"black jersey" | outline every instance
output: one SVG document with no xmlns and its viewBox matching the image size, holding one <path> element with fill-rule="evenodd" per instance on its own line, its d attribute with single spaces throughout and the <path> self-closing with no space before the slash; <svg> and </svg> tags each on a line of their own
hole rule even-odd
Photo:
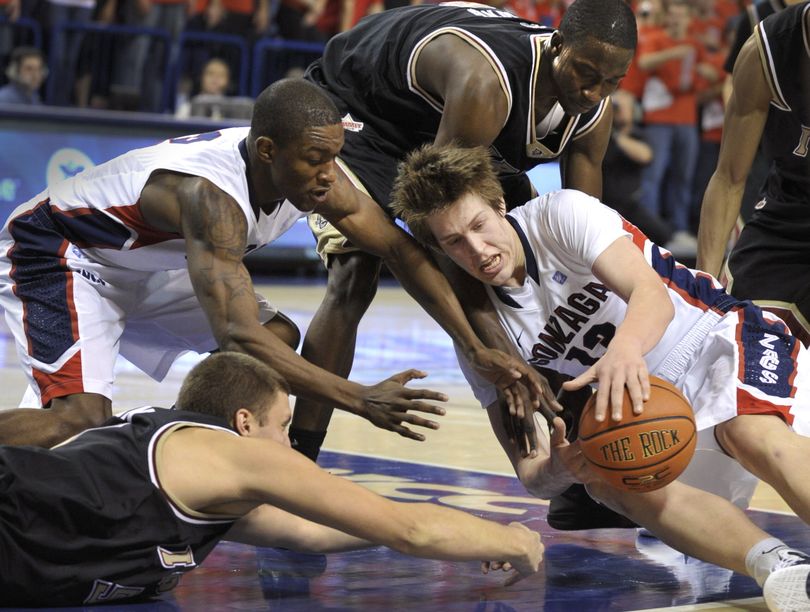
<svg viewBox="0 0 810 612">
<path fill-rule="evenodd" d="M 234 433 L 222 420 L 190 412 L 145 408 L 85 432 L 52 449 L 0 446 L 0 605 L 81 605 L 155 596 L 174 587 L 181 574 L 199 565 L 236 519 L 205 516 L 173 502 L 161 488 L 156 471 L 163 441 L 169 433 L 186 426 L 204 426 Z"/>
<path fill-rule="evenodd" d="M 744 43 L 748 40 L 757 24 L 769 16 L 784 9 L 786 6 L 783 0 L 760 0 L 749 5 L 739 17 L 735 34 L 735 37 L 725 61 L 724 68 L 727 73 L 731 74 L 735 63 Z"/>
<path fill-rule="evenodd" d="M 331 38 L 322 57 L 311 67 L 307 77 L 329 91 L 344 116 L 344 128 L 357 132 L 369 123 L 380 136 L 380 152 L 392 158 L 401 158 L 409 151 L 436 138 L 444 102 L 434 97 L 418 82 L 415 67 L 423 48 L 436 37 L 447 34 L 458 36 L 481 52 L 498 75 L 508 102 L 508 117 L 491 148 L 500 176 L 504 179 L 559 156 L 568 143 L 593 129 L 605 112 L 606 100 L 584 115 L 568 116 L 557 106 L 553 110 L 554 120 L 538 129 L 535 123 L 535 94 L 541 63 L 545 61 L 543 47 L 553 30 L 525 20 L 505 11 L 479 4 L 458 2 L 436 5 L 419 5 L 390 10 L 365 18 L 355 28 Z"/>
<path fill-rule="evenodd" d="M 761 142 L 763 151 L 770 164 L 770 171 L 762 192 L 764 201 L 757 206 L 751 221 L 764 226 L 769 226 L 787 236 L 801 231 L 801 239 L 806 240 L 807 223 L 794 223 L 798 219 L 810 219 L 810 159 L 808 153 L 810 142 L 810 50 L 806 45 L 810 32 L 806 20 L 810 5 L 802 3 L 786 9 L 767 18 L 754 29 L 765 74 L 771 90 L 772 100 Z"/>
</svg>

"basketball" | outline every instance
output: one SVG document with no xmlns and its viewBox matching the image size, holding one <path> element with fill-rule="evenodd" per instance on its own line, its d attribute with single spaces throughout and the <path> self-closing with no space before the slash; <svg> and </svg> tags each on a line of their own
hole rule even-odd
<svg viewBox="0 0 810 612">
<path fill-rule="evenodd" d="M 696 444 L 696 430 L 692 408 L 680 391 L 668 382 L 650 375 L 650 399 L 645 403 L 641 415 L 634 415 L 629 395 L 625 390 L 622 421 L 612 421 L 609 416 L 602 422 L 597 422 L 594 417 L 596 394 L 589 399 L 582 413 L 579 424 L 579 443 L 583 454 L 592 467 L 607 482 L 617 488 L 634 492 L 652 491 L 662 487 L 676 479 L 688 465 L 694 453 Z"/>
</svg>

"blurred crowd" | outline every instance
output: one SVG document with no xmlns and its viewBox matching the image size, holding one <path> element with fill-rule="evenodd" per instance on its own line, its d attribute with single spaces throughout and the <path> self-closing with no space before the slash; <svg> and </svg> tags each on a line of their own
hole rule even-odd
<svg viewBox="0 0 810 612">
<path fill-rule="evenodd" d="M 249 95 L 235 75 L 246 70 L 222 41 L 240 41 L 249 48 L 264 39 L 308 42 L 307 52 L 276 76 L 300 73 L 322 44 L 334 35 L 352 26 L 365 15 L 422 0 L 0 0 L 0 61 L 4 63 L 5 85 L 0 91 L 1 102 L 170 112 L 182 117 L 201 114 L 218 117 L 238 112 L 238 104 L 217 107 L 217 98 Z M 700 199 L 717 160 L 723 119 L 724 88 L 737 51 L 750 30 L 748 0 L 637 0 L 632 3 L 638 21 L 639 43 L 633 64 L 614 99 L 614 136 L 605 160 L 604 198 L 656 240 L 682 255 L 694 253 Z M 571 0 L 489 0 L 489 4 L 548 26 L 557 26 Z M 178 41 L 195 33 L 203 46 L 192 53 L 179 49 Z M 42 33 L 40 44 L 26 38 L 26 25 L 37 24 Z M 161 37 L 146 35 L 144 31 L 161 33 Z M 178 67 L 178 53 L 185 59 Z"/>
</svg>

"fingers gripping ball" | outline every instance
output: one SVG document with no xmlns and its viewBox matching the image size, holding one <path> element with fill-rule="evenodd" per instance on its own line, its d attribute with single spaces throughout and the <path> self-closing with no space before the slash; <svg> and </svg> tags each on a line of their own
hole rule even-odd
<svg viewBox="0 0 810 612">
<path fill-rule="evenodd" d="M 662 487 L 676 479 L 688 465 L 694 453 L 696 444 L 696 431 L 693 412 L 689 403 L 679 390 L 669 383 L 650 375 L 650 398 L 644 405 L 642 414 L 634 416 L 629 395 L 625 391 L 622 420 L 618 423 L 608 418 L 601 423 L 594 419 L 595 393 L 588 401 L 581 415 L 579 426 L 579 440 L 581 451 L 591 466 L 606 482 L 619 489 L 637 492 L 651 491 Z"/>
</svg>

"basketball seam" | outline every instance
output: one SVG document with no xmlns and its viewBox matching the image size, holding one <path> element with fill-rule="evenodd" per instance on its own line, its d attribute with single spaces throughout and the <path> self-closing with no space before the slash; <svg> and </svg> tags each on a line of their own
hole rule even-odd
<svg viewBox="0 0 810 612">
<path fill-rule="evenodd" d="M 605 430 L 590 434 L 586 438 L 580 435 L 579 439 L 583 441 L 588 441 L 594 438 L 609 432 L 613 432 L 639 425 L 661 421 L 679 420 L 684 419 L 694 423 L 694 419 L 689 416 L 676 415 L 672 416 L 668 416 L 656 417 L 630 423 L 620 424 Z"/>
</svg>

